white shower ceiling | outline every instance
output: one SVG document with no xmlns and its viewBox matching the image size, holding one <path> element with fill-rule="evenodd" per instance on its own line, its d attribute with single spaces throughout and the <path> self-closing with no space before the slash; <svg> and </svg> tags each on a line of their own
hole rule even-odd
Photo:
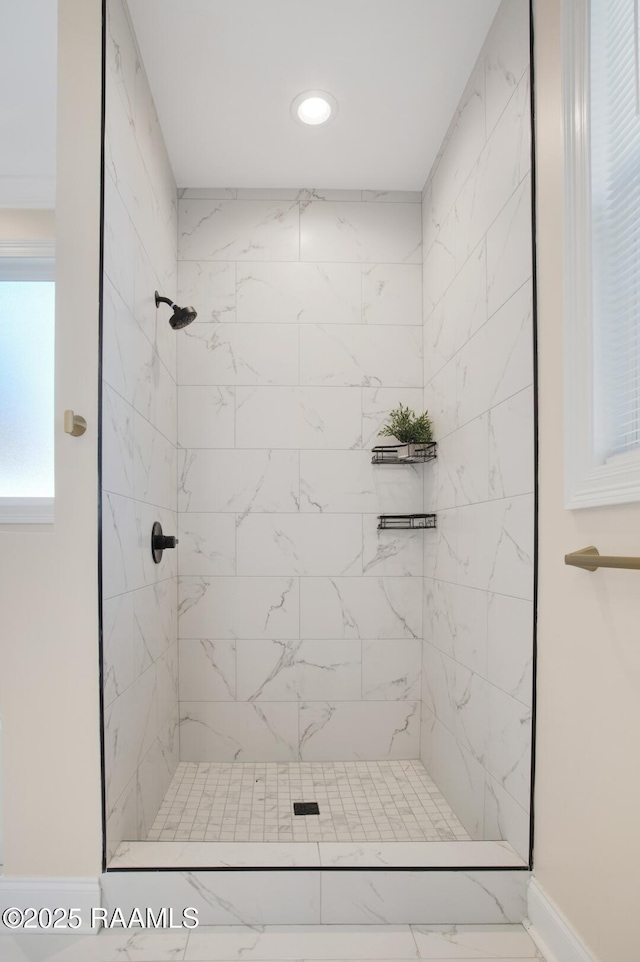
<svg viewBox="0 0 640 962">
<path fill-rule="evenodd" d="M 128 0 L 178 186 L 307 187 L 421 190 L 499 5 L 499 0 Z M 327 127 L 303 128 L 291 120 L 290 105 L 298 93 L 312 89 L 327 90 L 339 100 L 339 115 Z"/>
</svg>

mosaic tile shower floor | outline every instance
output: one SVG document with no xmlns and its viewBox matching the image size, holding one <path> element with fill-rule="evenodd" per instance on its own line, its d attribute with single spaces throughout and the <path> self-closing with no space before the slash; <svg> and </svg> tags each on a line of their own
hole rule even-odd
<svg viewBox="0 0 640 962">
<path fill-rule="evenodd" d="M 469 836 L 420 762 L 412 761 L 271 763 L 180 763 L 148 836 L 148 841 L 346 841 L 469 841 Z M 294 802 L 318 802 L 320 815 L 295 816 L 293 808 Z"/>
</svg>

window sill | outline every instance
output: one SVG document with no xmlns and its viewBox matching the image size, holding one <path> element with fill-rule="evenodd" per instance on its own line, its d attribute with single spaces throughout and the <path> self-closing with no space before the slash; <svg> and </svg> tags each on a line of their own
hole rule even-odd
<svg viewBox="0 0 640 962">
<path fill-rule="evenodd" d="M 54 522 L 54 498 L 0 498 L 0 524 L 49 524 Z"/>
<path fill-rule="evenodd" d="M 594 507 L 600 507 L 640 501 L 640 453 L 635 452 L 615 457 L 605 463 L 591 468 L 576 485 L 566 505 L 569 510 Z"/>
</svg>

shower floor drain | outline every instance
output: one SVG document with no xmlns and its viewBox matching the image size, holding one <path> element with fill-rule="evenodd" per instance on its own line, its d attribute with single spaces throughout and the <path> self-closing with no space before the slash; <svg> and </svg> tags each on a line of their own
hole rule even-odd
<svg viewBox="0 0 640 962">
<path fill-rule="evenodd" d="M 313 815 L 319 815 L 319 805 L 315 802 L 295 802 L 293 806 L 294 810 L 294 815 L 298 816 Z"/>
</svg>

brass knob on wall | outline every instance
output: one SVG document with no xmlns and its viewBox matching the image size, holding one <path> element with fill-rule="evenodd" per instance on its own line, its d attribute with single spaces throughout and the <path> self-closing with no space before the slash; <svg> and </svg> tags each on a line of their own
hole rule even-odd
<svg viewBox="0 0 640 962">
<path fill-rule="evenodd" d="M 64 431 L 72 436 L 77 437 L 83 435 L 86 431 L 87 427 L 87 423 L 84 417 L 75 414 L 72 410 L 69 409 L 64 411 Z"/>
</svg>

